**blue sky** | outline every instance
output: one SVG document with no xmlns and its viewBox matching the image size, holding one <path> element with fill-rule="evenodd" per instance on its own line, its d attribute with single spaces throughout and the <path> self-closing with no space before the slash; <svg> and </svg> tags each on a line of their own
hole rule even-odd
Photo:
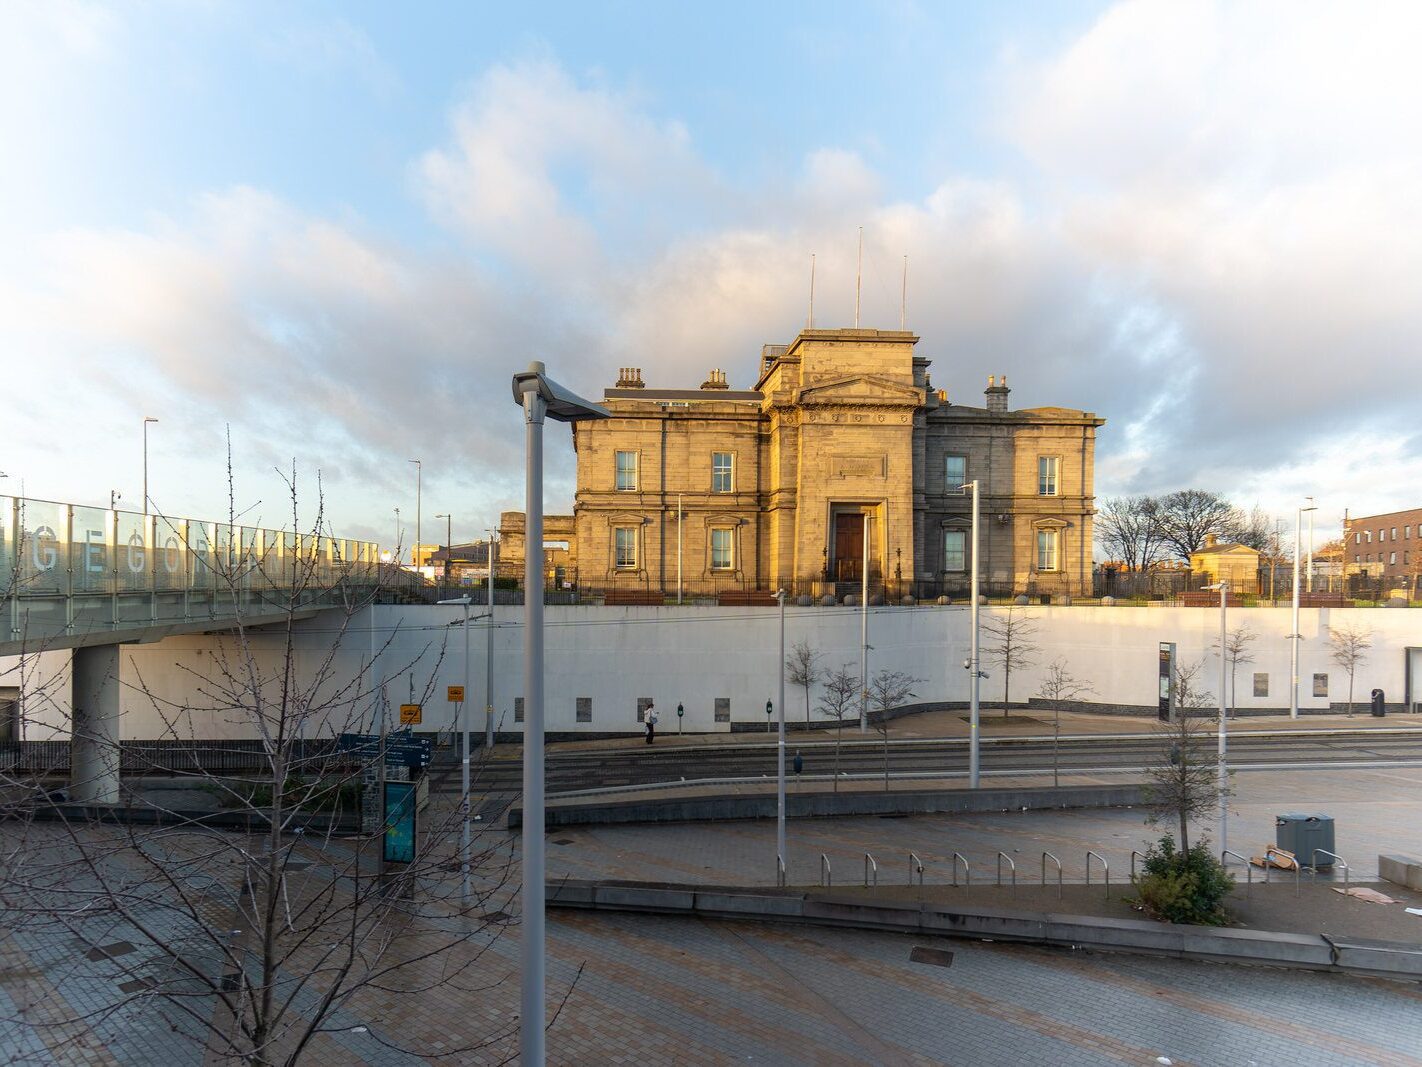
<svg viewBox="0 0 1422 1067">
<path fill-rule="evenodd" d="M 808 256 L 818 256 L 820 322 L 849 321 L 856 227 L 866 227 L 865 325 L 896 326 L 900 257 L 910 255 L 909 318 L 940 387 L 971 404 L 988 373 L 1009 373 L 1014 404 L 1086 407 L 1109 419 L 1098 448 L 1098 495 L 1204 486 L 1284 514 L 1307 492 L 1319 498 L 1324 528 L 1339 515 L 1414 506 L 1422 490 L 1422 439 L 1415 427 L 1422 150 L 1403 131 L 1421 126 L 1416 7 L 1173 3 L 596 5 L 151 3 L 106 6 L 72 2 L 7 4 L 0 27 L 0 355 L 10 387 L 0 445 L 0 489 L 80 503 L 140 499 L 141 416 L 152 415 L 152 495 L 166 512 L 204 517 L 226 513 L 225 431 L 231 426 L 239 505 L 270 521 L 282 511 L 279 467 L 321 472 L 328 515 L 340 534 L 393 540 L 395 507 L 414 513 L 410 457 L 424 459 L 426 541 L 436 512 L 453 511 L 459 540 L 521 502 L 517 412 L 507 397 L 508 374 L 532 357 L 594 396 L 626 365 L 641 365 L 650 385 L 695 384 L 714 366 L 747 383 L 761 342 L 789 340 L 803 319 Z M 551 450 L 550 508 L 568 507 L 572 451 L 562 442 Z"/>
</svg>

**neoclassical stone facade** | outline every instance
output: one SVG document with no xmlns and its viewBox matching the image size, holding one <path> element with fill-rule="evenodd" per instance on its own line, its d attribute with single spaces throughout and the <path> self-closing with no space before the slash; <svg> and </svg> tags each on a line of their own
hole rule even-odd
<svg viewBox="0 0 1422 1067">
<path fill-rule="evenodd" d="M 759 378 L 751 390 L 731 390 L 718 370 L 698 389 L 647 389 L 638 369 L 628 368 L 603 398 L 612 418 L 573 425 L 578 470 L 574 518 L 579 586 L 588 591 L 636 589 L 675 596 L 679 580 L 686 595 L 785 588 L 796 593 L 846 592 L 860 580 L 866 545 L 870 582 L 891 597 L 961 592 L 969 583 L 971 497 L 958 487 L 977 478 L 981 495 L 981 579 L 999 591 L 1060 594 L 1089 592 L 1091 571 L 1094 438 L 1103 421 L 1092 413 L 1060 408 L 1009 410 L 1007 378 L 990 380 L 983 406 L 960 405 L 929 384 L 929 360 L 916 354 L 917 336 L 903 331 L 809 329 L 788 345 L 763 348 Z"/>
</svg>

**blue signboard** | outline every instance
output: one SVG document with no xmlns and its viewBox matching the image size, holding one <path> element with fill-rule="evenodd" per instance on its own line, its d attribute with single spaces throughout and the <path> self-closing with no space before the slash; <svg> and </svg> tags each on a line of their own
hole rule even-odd
<svg viewBox="0 0 1422 1067">
<path fill-rule="evenodd" d="M 433 739 L 428 736 L 418 736 L 408 732 L 392 732 L 385 737 L 385 761 L 387 765 L 405 766 L 418 771 L 430 765 L 433 753 Z M 342 750 L 355 752 L 363 758 L 374 761 L 379 758 L 381 739 L 377 734 L 341 733 L 338 739 L 338 744 Z"/>
<path fill-rule="evenodd" d="M 403 863 L 412 863 L 415 858 L 416 830 L 416 788 L 413 782 L 385 782 L 384 787 L 384 820 L 383 857 L 386 862 Z"/>
</svg>

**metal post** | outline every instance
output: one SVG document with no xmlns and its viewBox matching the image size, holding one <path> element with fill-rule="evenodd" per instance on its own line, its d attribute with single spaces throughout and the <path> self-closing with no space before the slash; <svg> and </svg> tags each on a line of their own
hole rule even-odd
<svg viewBox="0 0 1422 1067">
<path fill-rule="evenodd" d="M 682 568 L 683 556 L 682 549 L 683 545 L 682 532 L 683 517 L 682 512 L 682 495 L 678 493 L 677 498 L 677 604 L 683 605 L 683 573 Z"/>
<path fill-rule="evenodd" d="M 1221 581 L 1220 589 L 1220 682 L 1217 783 L 1219 798 L 1220 848 L 1227 847 L 1227 742 L 1226 680 L 1227 676 L 1226 619 L 1228 583 Z M 1188 709 L 1181 709 L 1181 715 L 1188 714 Z"/>
<path fill-rule="evenodd" d="M 471 813 L 470 794 L 470 739 L 468 709 L 469 697 L 469 667 L 470 659 L 469 644 L 470 610 L 471 597 L 465 595 L 463 604 L 464 620 L 464 678 L 463 699 L 460 703 L 461 729 L 462 737 L 461 816 L 462 831 L 461 835 L 462 901 L 467 908 L 471 901 L 471 854 L 472 846 L 470 834 Z"/>
<path fill-rule="evenodd" d="M 545 810 L 544 797 L 543 616 L 542 553 L 543 531 L 543 426 L 547 403 L 535 387 L 522 391 L 526 432 L 526 471 L 524 608 L 525 656 L 523 685 L 525 706 L 523 769 L 522 898 L 520 1052 L 524 1067 L 542 1067 L 545 1061 L 545 884 Z M 542 373 L 541 362 L 528 368 Z"/>
<path fill-rule="evenodd" d="M 485 701 L 486 721 L 486 753 L 492 750 L 494 743 L 494 711 L 492 703 L 492 665 L 495 592 L 494 587 L 497 543 L 494 539 L 494 529 L 488 529 L 489 538 L 486 556 L 488 571 L 488 598 L 489 618 L 486 625 Z"/>
<path fill-rule="evenodd" d="M 143 515 L 149 515 L 148 473 L 148 425 L 160 421 L 154 417 L 145 416 L 143 420 Z"/>
<path fill-rule="evenodd" d="M 786 847 L 786 796 L 785 757 L 786 730 L 785 723 L 785 613 L 786 591 L 782 588 L 777 594 L 779 605 L 779 673 L 778 700 L 777 787 L 777 856 L 788 866 Z"/>
<path fill-rule="evenodd" d="M 1316 508 L 1311 504 L 1306 508 L 1300 508 L 1296 513 L 1296 524 L 1293 569 L 1291 651 L 1291 688 L 1290 711 L 1291 719 L 1297 719 L 1299 715 L 1299 644 L 1302 638 L 1299 616 L 1300 608 L 1300 559 L 1302 514 L 1307 510 L 1310 514 L 1310 523 L 1312 523 L 1312 512 Z"/>
<path fill-rule="evenodd" d="M 1310 507 L 1306 509 L 1309 513 L 1308 534 L 1307 569 L 1307 589 L 1308 593 L 1313 593 L 1314 562 L 1313 558 L 1314 548 L 1314 542 L 1313 497 L 1306 497 L 1310 503 Z"/>
<path fill-rule="evenodd" d="M 417 512 L 416 535 L 412 556 L 412 564 L 418 573 L 419 565 L 419 554 L 422 535 L 421 531 L 422 460 L 414 459 L 409 461 L 417 466 Z"/>
<path fill-rule="evenodd" d="M 543 1067 L 545 1060 L 545 878 L 543 550 L 543 426 L 546 416 L 565 422 L 608 417 L 607 410 L 577 397 L 545 377 L 543 363 L 533 360 L 526 371 L 513 375 L 513 396 L 524 412 L 526 434 L 525 627 L 524 697 L 525 707 L 523 778 L 521 990 L 520 1061 L 524 1067 Z"/>
<path fill-rule="evenodd" d="M 860 727 L 861 733 L 867 732 L 868 696 L 868 601 L 869 583 L 868 576 L 869 562 L 870 514 L 866 510 L 863 515 L 863 527 L 862 538 L 863 542 L 861 588 L 861 700 Z"/>
<path fill-rule="evenodd" d="M 970 787 L 974 789 L 980 788 L 980 749 L 979 745 L 980 693 L 979 577 L 979 553 L 980 519 L 979 480 L 971 481 L 972 501 L 971 536 L 972 549 L 970 589 L 971 601 L 971 634 L 970 657 L 971 682 L 970 709 Z"/>
</svg>

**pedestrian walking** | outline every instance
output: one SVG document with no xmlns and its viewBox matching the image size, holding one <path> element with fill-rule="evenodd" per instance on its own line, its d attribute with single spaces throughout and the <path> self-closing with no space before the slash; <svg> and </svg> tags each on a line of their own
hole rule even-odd
<svg viewBox="0 0 1422 1067">
<path fill-rule="evenodd" d="M 645 716 L 646 736 L 646 743 L 649 745 L 653 744 L 654 739 L 655 727 L 658 721 L 658 715 L 653 705 L 649 705 L 646 710 Z"/>
</svg>

